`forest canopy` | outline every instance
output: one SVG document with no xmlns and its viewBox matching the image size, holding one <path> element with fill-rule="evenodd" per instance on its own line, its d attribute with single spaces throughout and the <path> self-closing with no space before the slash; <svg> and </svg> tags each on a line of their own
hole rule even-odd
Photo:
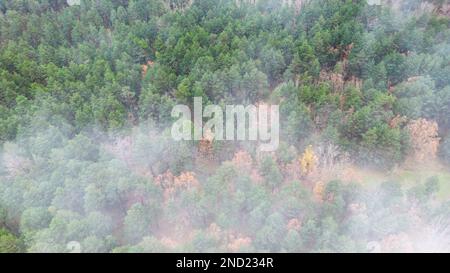
<svg viewBox="0 0 450 273">
<path fill-rule="evenodd" d="M 333 0 L 258 0 L 79 0 L 0 0 L 0 252 L 69 252 L 68 242 L 79 242 L 82 252 L 236 252 L 259 251 L 282 252 L 395 252 L 450 251 L 450 4 L 441 0 L 380 1 L 380 6 L 369 1 Z M 204 105 L 275 104 L 280 105 L 280 148 L 272 153 L 259 152 L 252 142 L 175 141 L 170 137 L 171 111 L 176 104 L 192 105 L 194 97 L 202 97 Z"/>
</svg>

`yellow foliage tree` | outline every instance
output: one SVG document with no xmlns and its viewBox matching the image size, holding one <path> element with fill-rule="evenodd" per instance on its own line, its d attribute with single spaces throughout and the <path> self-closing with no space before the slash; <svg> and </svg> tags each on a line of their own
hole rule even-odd
<svg viewBox="0 0 450 273">
<path fill-rule="evenodd" d="M 312 173 L 316 168 L 316 166 L 317 158 L 315 154 L 312 145 L 308 146 L 304 152 L 301 156 L 299 160 L 300 167 L 302 174 L 307 175 Z"/>
<path fill-rule="evenodd" d="M 313 195 L 315 199 L 319 201 L 323 201 L 324 194 L 325 190 L 325 184 L 321 181 L 320 181 L 316 183 L 313 189 Z"/>
</svg>

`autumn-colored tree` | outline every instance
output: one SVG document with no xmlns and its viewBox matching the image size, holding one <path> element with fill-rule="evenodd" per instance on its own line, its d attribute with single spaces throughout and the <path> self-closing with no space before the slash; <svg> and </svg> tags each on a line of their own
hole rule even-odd
<svg viewBox="0 0 450 273">
<path fill-rule="evenodd" d="M 306 148 L 304 152 L 301 156 L 299 160 L 300 167 L 302 174 L 307 176 L 315 171 L 317 166 L 317 158 L 315 154 L 312 146 L 311 145 Z"/>
<path fill-rule="evenodd" d="M 199 141 L 197 149 L 198 149 L 197 163 L 201 166 L 207 167 L 211 165 L 214 161 L 215 157 L 214 152 L 214 139 L 212 133 L 212 132 L 207 131 L 206 133 L 205 131 L 203 138 Z"/>
<path fill-rule="evenodd" d="M 290 220 L 289 221 L 287 225 L 287 229 L 290 230 L 292 230 L 299 231 L 301 228 L 302 223 L 301 222 L 299 219 L 295 218 L 294 218 Z"/>
<path fill-rule="evenodd" d="M 246 172 L 250 172 L 253 166 L 253 160 L 251 156 L 248 152 L 241 150 L 237 152 L 236 152 L 232 160 L 232 164 L 238 169 L 242 170 Z"/>
<path fill-rule="evenodd" d="M 149 60 L 146 64 L 141 65 L 141 69 L 142 77 L 144 78 L 146 75 L 147 74 L 148 70 L 149 67 L 153 67 L 154 64 L 155 63 Z"/>
<path fill-rule="evenodd" d="M 160 175 L 155 178 L 155 183 L 161 187 L 164 192 L 164 196 L 165 200 L 169 200 L 169 199 L 174 197 L 180 192 L 199 188 L 200 185 L 193 172 L 182 172 L 179 176 L 175 176 L 168 170 L 165 174 Z"/>
<path fill-rule="evenodd" d="M 211 223 L 207 230 L 208 234 L 217 239 L 218 241 L 221 238 L 222 234 L 222 230 L 220 226 L 215 223 Z"/>
<path fill-rule="evenodd" d="M 231 159 L 231 164 L 238 170 L 242 171 L 242 172 L 250 177 L 252 181 L 253 182 L 257 184 L 262 183 L 263 179 L 257 168 L 254 168 L 254 161 L 252 157 L 248 152 L 243 150 L 238 150 L 240 151 L 236 152 L 232 160 Z"/>
<path fill-rule="evenodd" d="M 252 239 L 248 237 L 242 237 L 240 236 L 236 237 L 234 236 L 230 238 L 230 241 L 228 245 L 227 244 L 227 249 L 231 252 L 241 252 L 247 250 L 251 247 L 252 241 Z"/>
<path fill-rule="evenodd" d="M 178 176 L 174 178 L 174 187 L 178 189 L 182 189 L 186 190 L 191 189 L 197 187 L 199 187 L 199 183 L 195 176 L 195 173 L 191 172 L 183 172 Z"/>
<path fill-rule="evenodd" d="M 438 136 L 438 125 L 435 121 L 431 121 L 421 118 L 420 119 L 414 120 L 409 123 L 406 128 L 408 132 L 410 137 L 411 153 L 411 160 L 418 163 L 426 163 L 427 161 L 436 159 L 439 146 L 440 139 Z"/>
<path fill-rule="evenodd" d="M 323 200 L 324 196 L 325 188 L 325 184 L 321 181 L 318 182 L 317 181 L 313 189 L 313 193 L 316 200 L 321 201 Z"/>
</svg>

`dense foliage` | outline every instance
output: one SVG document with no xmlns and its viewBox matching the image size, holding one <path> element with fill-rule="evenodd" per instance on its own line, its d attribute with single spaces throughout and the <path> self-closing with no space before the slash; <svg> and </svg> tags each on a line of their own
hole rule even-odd
<svg viewBox="0 0 450 273">
<path fill-rule="evenodd" d="M 81 1 L 80 5 L 68 5 L 66 1 L 34 0 L 21 1 L 3 0 L 0 4 L 0 137 L 2 156 L 0 168 L 0 252 L 26 251 L 45 252 L 69 251 L 66 243 L 77 240 L 85 252 L 187 251 L 277 251 L 300 252 L 323 251 L 369 251 L 373 241 L 384 251 L 409 251 L 450 250 L 450 234 L 439 233 L 449 220 L 450 208 L 447 176 L 430 174 L 419 175 L 419 165 L 433 164 L 433 169 L 448 170 L 450 161 L 450 10 L 444 1 L 405 1 L 395 7 L 369 5 L 364 1 L 334 0 L 293 1 L 292 5 L 280 5 L 278 0 L 245 1 L 223 0 L 115 0 Z M 191 104 L 194 96 L 201 96 L 205 104 L 245 104 L 267 102 L 280 105 L 281 145 L 276 153 L 259 153 L 251 143 L 175 142 L 170 138 L 171 110 L 177 103 Z M 417 176 L 405 182 L 395 174 L 395 169 L 412 166 Z M 368 182 L 369 171 L 359 175 L 359 167 L 394 175 L 376 176 L 376 183 Z"/>
</svg>

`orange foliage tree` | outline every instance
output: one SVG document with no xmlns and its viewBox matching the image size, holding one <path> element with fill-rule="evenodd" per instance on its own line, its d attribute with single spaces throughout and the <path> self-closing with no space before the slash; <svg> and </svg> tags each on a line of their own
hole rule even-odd
<svg viewBox="0 0 450 273">
<path fill-rule="evenodd" d="M 195 173 L 191 172 L 182 172 L 179 176 L 175 176 L 168 170 L 165 174 L 159 175 L 155 178 L 155 183 L 163 189 L 164 193 L 165 200 L 175 197 L 179 192 L 186 191 L 194 189 L 198 189 L 200 186 L 199 182 L 196 178 Z"/>
<path fill-rule="evenodd" d="M 410 137 L 411 151 L 411 159 L 416 162 L 420 162 L 422 163 L 426 161 L 436 159 L 440 140 L 438 136 L 438 124 L 434 121 L 429 121 L 425 119 L 421 118 L 421 119 L 414 120 L 409 123 L 406 128 L 408 132 Z"/>
</svg>

